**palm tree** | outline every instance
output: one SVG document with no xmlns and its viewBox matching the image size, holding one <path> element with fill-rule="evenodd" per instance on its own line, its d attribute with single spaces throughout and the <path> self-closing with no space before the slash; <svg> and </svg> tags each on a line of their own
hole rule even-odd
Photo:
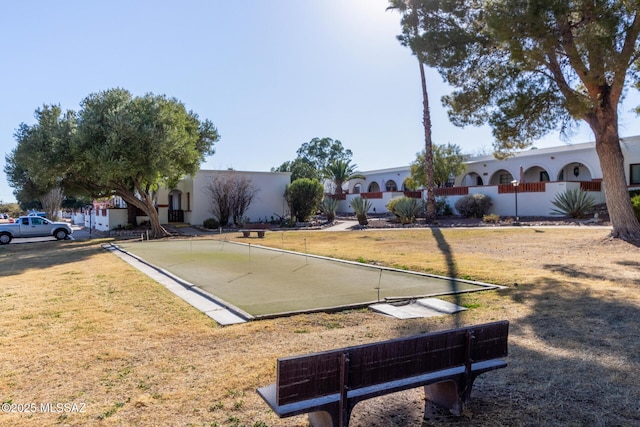
<svg viewBox="0 0 640 427">
<path fill-rule="evenodd" d="M 338 197 L 342 195 L 342 185 L 346 182 L 353 179 L 365 179 L 365 176 L 356 172 L 356 164 L 351 165 L 349 160 L 337 159 L 339 160 L 333 160 L 327 165 L 323 171 L 323 173 L 326 179 L 330 179 L 336 186 L 335 192 L 335 196 Z"/>
</svg>

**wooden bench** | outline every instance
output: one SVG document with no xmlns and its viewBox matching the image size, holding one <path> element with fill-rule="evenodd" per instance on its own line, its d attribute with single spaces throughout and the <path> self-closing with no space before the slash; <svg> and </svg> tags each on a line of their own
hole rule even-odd
<svg viewBox="0 0 640 427">
<path fill-rule="evenodd" d="M 502 358 L 507 356 L 508 320 L 466 327 L 305 355 L 277 359 L 277 376 L 276 383 L 257 389 L 258 393 L 280 418 L 308 413 L 311 425 L 315 427 L 334 426 L 348 426 L 351 412 L 356 404 L 367 399 L 425 385 L 426 411 L 430 404 L 445 408 L 460 416 L 464 404 L 468 402 L 474 380 L 480 374 L 508 366 Z"/>
<path fill-rule="evenodd" d="M 251 232 L 255 232 L 259 238 L 263 238 L 265 234 L 266 230 L 270 229 L 270 223 L 249 223 L 244 225 L 240 231 L 243 233 L 243 237 L 248 238 Z"/>
</svg>

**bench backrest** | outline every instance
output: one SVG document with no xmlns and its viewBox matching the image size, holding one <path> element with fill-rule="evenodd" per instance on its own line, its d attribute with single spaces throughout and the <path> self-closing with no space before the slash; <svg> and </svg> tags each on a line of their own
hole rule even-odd
<svg viewBox="0 0 640 427">
<path fill-rule="evenodd" d="M 508 320 L 391 340 L 300 356 L 280 358 L 277 363 L 277 404 L 282 405 L 340 392 L 340 377 L 344 354 L 348 357 L 347 382 L 351 390 L 459 366 L 465 366 L 468 354 L 473 363 L 507 356 Z M 467 342 L 467 336 L 472 336 L 469 348 Z"/>
</svg>

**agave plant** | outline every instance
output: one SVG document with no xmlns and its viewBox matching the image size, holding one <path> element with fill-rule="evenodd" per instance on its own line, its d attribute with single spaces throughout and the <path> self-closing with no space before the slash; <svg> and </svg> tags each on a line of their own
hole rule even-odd
<svg viewBox="0 0 640 427">
<path fill-rule="evenodd" d="M 372 204 L 368 199 L 364 199 L 360 197 L 357 197 L 351 200 L 350 205 L 354 210 L 358 221 L 360 225 L 368 225 L 367 213 L 371 208 Z"/>
<path fill-rule="evenodd" d="M 402 224 L 412 224 L 423 208 L 423 203 L 414 198 L 405 197 L 401 197 L 396 199 L 393 199 L 387 204 L 387 208 L 396 215 Z"/>
<path fill-rule="evenodd" d="M 568 216 L 572 218 L 580 218 L 586 216 L 587 212 L 595 206 L 595 199 L 586 192 L 580 189 L 576 188 L 577 189 L 567 190 L 556 195 L 552 203 L 556 208 L 551 211 L 551 215 L 559 215 Z"/>
<path fill-rule="evenodd" d="M 340 201 L 333 197 L 325 197 L 321 205 L 320 204 L 320 209 L 327 217 L 327 222 L 333 222 L 335 218 L 335 214 L 339 205 Z"/>
</svg>

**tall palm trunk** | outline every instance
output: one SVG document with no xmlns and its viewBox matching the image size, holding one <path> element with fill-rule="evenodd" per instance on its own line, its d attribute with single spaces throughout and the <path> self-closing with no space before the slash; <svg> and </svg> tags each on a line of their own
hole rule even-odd
<svg viewBox="0 0 640 427">
<path fill-rule="evenodd" d="M 433 160 L 433 148 L 431 126 L 431 121 L 425 73 L 424 68 L 424 64 L 418 56 L 420 70 L 423 99 L 423 122 L 425 138 L 425 164 L 426 186 L 427 195 L 426 202 L 426 209 L 427 219 L 430 220 L 435 219 L 436 215 L 435 196 L 434 171 Z"/>
</svg>

